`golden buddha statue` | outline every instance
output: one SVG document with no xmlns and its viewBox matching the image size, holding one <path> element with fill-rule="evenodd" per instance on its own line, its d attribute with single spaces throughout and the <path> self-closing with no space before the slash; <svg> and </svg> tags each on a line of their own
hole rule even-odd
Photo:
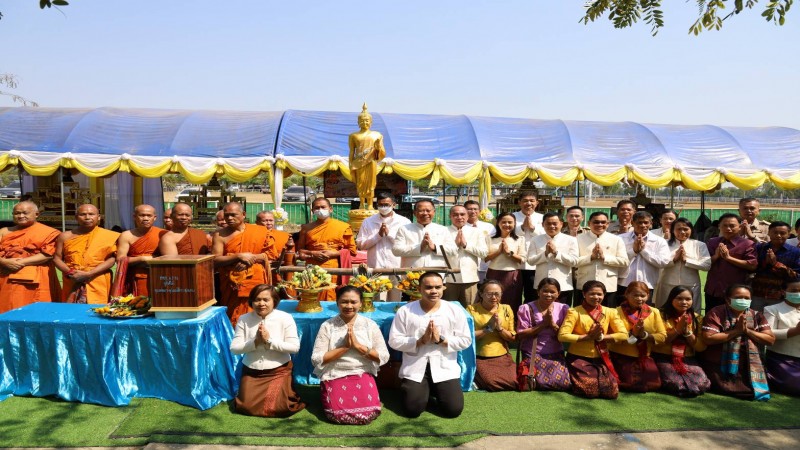
<svg viewBox="0 0 800 450">
<path fill-rule="evenodd" d="M 377 162 L 383 159 L 386 153 L 383 143 L 383 135 L 379 132 L 370 130 L 372 122 L 372 117 L 367 110 L 367 104 L 363 103 L 362 111 L 358 117 L 358 123 L 360 130 L 349 135 L 349 162 L 352 179 L 356 186 L 360 201 L 360 209 L 373 210 L 373 202 L 377 172 Z"/>
</svg>

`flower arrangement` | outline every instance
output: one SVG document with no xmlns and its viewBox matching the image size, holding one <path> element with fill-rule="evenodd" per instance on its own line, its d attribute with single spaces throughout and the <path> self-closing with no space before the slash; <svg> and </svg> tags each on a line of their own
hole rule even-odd
<svg viewBox="0 0 800 450">
<path fill-rule="evenodd" d="M 420 278 L 423 273 L 418 271 L 409 271 L 399 283 L 397 287 L 399 289 L 410 296 L 415 297 L 419 295 Z"/>
<path fill-rule="evenodd" d="M 362 275 L 358 275 L 350 278 L 349 285 L 359 288 L 365 293 L 378 293 L 387 291 L 393 288 L 393 285 L 388 278 L 376 275 L 369 277 Z"/>
<path fill-rule="evenodd" d="M 285 286 L 293 288 L 300 291 L 322 290 L 332 288 L 331 275 L 324 269 L 316 265 L 307 265 L 303 271 L 294 273 L 291 279 L 283 283 Z"/>
<path fill-rule="evenodd" d="M 279 207 L 273 210 L 272 213 L 275 220 L 275 224 L 281 226 L 285 225 L 289 223 L 289 219 L 288 214 L 284 209 Z"/>
<path fill-rule="evenodd" d="M 112 297 L 108 305 L 96 308 L 92 308 L 92 311 L 100 315 L 114 318 L 137 317 L 147 314 L 151 306 L 150 298 L 143 296 L 136 296 L 130 294 L 123 297 Z"/>
<path fill-rule="evenodd" d="M 494 216 L 490 209 L 486 208 L 485 208 L 479 212 L 478 219 L 483 222 L 491 223 L 494 218 Z"/>
</svg>

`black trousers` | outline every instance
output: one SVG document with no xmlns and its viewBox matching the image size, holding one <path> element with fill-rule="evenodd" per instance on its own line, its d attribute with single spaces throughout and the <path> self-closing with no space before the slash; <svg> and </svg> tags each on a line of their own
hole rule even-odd
<svg viewBox="0 0 800 450">
<path fill-rule="evenodd" d="M 433 383 L 430 367 L 428 363 L 422 382 L 417 382 L 407 379 L 401 380 L 401 389 L 403 397 L 403 406 L 405 415 L 410 418 L 419 417 L 426 408 L 432 392 L 437 401 L 439 411 L 444 417 L 451 418 L 457 417 L 462 413 L 464 406 L 464 399 L 459 378 Z"/>
<path fill-rule="evenodd" d="M 523 285 L 523 299 L 522 303 L 526 303 L 534 301 L 538 299 L 538 292 L 534 284 L 535 276 L 535 270 L 526 270 L 523 269 L 519 270 Z"/>
<path fill-rule="evenodd" d="M 726 299 L 723 297 L 717 297 L 710 294 L 706 292 L 704 297 L 705 299 L 704 314 L 706 314 L 713 308 L 721 305 L 726 304 Z"/>
</svg>

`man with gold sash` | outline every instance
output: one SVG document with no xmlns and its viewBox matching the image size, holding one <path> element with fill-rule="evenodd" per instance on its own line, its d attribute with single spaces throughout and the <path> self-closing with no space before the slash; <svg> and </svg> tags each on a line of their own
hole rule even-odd
<svg viewBox="0 0 800 450">
<path fill-rule="evenodd" d="M 159 245 L 159 253 L 164 256 L 185 255 L 204 255 L 211 254 L 211 248 L 208 234 L 203 231 L 191 227 L 193 213 L 191 207 L 185 203 L 176 203 L 172 209 L 172 229 L 161 237 Z"/>
<path fill-rule="evenodd" d="M 157 254 L 160 238 L 168 231 L 153 225 L 157 218 L 155 208 L 150 205 L 143 204 L 136 207 L 133 214 L 135 229 L 122 232 L 117 242 L 117 272 L 113 295 L 122 295 L 131 294 L 145 296 L 149 296 L 148 284 L 149 268 L 146 261 L 152 259 Z"/>
<path fill-rule="evenodd" d="M 97 208 L 91 204 L 79 205 L 76 212 L 77 228 L 61 233 L 56 243 L 56 248 L 53 261 L 56 267 L 64 273 L 63 282 L 62 301 L 74 303 L 108 303 L 111 287 L 111 267 L 115 264 L 116 243 L 120 233 L 104 229 L 98 226 L 101 217 Z"/>
<path fill-rule="evenodd" d="M 219 269 L 221 289 L 221 304 L 227 307 L 227 313 L 235 328 L 238 317 L 249 312 L 248 297 L 252 288 L 260 284 L 270 283 L 270 275 L 265 266 L 269 264 L 268 256 L 273 250 L 273 240 L 265 227 L 252 224 L 246 224 L 244 211 L 239 203 L 232 202 L 225 205 L 223 211 L 227 226 L 216 234 L 213 239 L 213 253 L 215 257 L 215 267 Z"/>
<path fill-rule="evenodd" d="M 353 237 L 352 228 L 347 223 L 331 218 L 332 209 L 329 201 L 325 197 L 314 199 L 312 206 L 312 212 L 317 219 L 301 227 L 298 245 L 298 257 L 310 264 L 318 265 L 324 268 L 340 268 L 339 259 L 341 250 L 345 249 L 350 252 L 350 256 L 356 256 L 357 250 Z M 330 289 L 320 293 L 319 300 L 335 300 L 335 289 Z M 338 277 L 332 275 L 332 283 L 336 284 Z"/>
<path fill-rule="evenodd" d="M 24 201 L 15 205 L 12 212 L 14 226 L 0 229 L 0 314 L 33 302 L 49 302 L 60 298 L 60 288 L 51 261 L 59 231 L 37 222 L 39 214 L 37 205 L 29 201 Z"/>
</svg>

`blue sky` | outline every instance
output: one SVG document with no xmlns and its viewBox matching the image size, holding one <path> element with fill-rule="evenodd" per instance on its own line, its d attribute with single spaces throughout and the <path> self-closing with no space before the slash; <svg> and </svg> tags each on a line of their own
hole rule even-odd
<svg viewBox="0 0 800 450">
<path fill-rule="evenodd" d="M 686 34 L 697 12 L 694 2 L 666 1 L 666 28 L 652 38 L 647 25 L 616 31 L 607 20 L 587 25 L 580 24 L 583 0 L 455 1 L 228 1 L 74 0 L 60 11 L 40 11 L 36 0 L 0 0 L 0 43 L 0 73 L 15 73 L 22 83 L 17 92 L 47 107 L 129 107 L 268 111 L 291 109 L 358 111 L 363 100 L 376 112 L 468 115 L 657 123 L 800 127 L 800 64 L 795 45 L 800 41 L 800 12 L 792 11 L 784 28 L 763 22 L 758 11 L 750 11 L 727 22 L 721 32 L 704 32 L 698 37 Z M 0 97 L 0 106 L 11 106 L 10 100 Z"/>
</svg>

